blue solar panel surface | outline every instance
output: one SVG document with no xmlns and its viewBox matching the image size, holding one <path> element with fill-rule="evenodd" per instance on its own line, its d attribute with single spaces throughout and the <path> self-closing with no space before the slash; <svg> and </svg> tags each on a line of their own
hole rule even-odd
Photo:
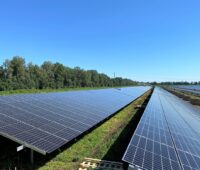
<svg viewBox="0 0 200 170">
<path fill-rule="evenodd" d="M 143 94 L 151 88 L 149 87 L 132 87 L 116 89 L 114 88 L 110 89 L 64 92 L 40 94 L 30 94 L 6 96 L 0 96 L 0 135 L 6 137 L 43 154 L 50 153 L 67 143 L 103 120 L 116 112 Z"/>
<path fill-rule="evenodd" d="M 174 88 L 182 91 L 189 92 L 195 94 L 200 95 L 200 86 L 198 85 L 180 85 L 178 86 L 171 86 Z"/>
<path fill-rule="evenodd" d="M 160 88 L 155 88 L 155 89 L 135 132 L 123 157 L 124 161 L 137 167 L 149 170 L 157 169 L 162 170 L 180 170 L 178 169 L 191 170 L 200 169 L 200 123 L 199 125 L 200 117 L 200 111 L 188 103 L 187 103 L 175 96 L 164 90 Z"/>
<path fill-rule="evenodd" d="M 173 87 L 181 88 L 185 89 L 196 90 L 200 91 L 200 85 L 178 85 Z"/>
</svg>

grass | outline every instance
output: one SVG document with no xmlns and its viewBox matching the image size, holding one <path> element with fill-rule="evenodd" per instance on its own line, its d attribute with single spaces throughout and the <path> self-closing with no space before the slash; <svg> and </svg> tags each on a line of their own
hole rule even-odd
<svg viewBox="0 0 200 170">
<path fill-rule="evenodd" d="M 0 91 L 0 96 L 5 95 L 19 94 L 23 94 L 38 93 L 42 93 L 57 92 L 71 91 L 86 90 L 104 89 L 109 88 L 120 88 L 120 86 L 116 87 L 80 87 L 68 88 L 52 89 L 28 89 L 12 90 L 4 91 Z"/>
<path fill-rule="evenodd" d="M 98 159 L 103 159 L 115 143 L 117 139 L 118 139 L 120 135 L 126 127 L 131 121 L 137 111 L 136 107 L 137 105 L 141 105 L 150 94 L 150 92 L 149 92 L 144 95 L 123 109 L 111 118 L 101 125 L 88 134 L 86 135 L 77 142 L 57 155 L 48 162 L 39 168 L 39 170 L 71 170 L 78 169 L 80 162 L 82 162 L 85 157 L 97 158 Z"/>
</svg>

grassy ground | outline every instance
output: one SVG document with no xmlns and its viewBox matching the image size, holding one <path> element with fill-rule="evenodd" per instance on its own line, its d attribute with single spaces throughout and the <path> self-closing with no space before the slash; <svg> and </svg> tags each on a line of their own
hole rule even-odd
<svg viewBox="0 0 200 170">
<path fill-rule="evenodd" d="M 139 105 L 143 104 L 145 100 L 150 94 L 150 92 L 149 92 L 144 95 L 135 101 L 111 118 L 94 130 L 75 143 L 70 147 L 66 149 L 57 155 L 49 161 L 39 168 L 39 170 L 71 170 L 78 169 L 78 167 L 80 163 L 84 158 L 84 157 L 88 157 L 102 159 L 111 157 L 116 157 L 116 155 L 117 151 L 113 151 L 116 150 L 120 148 L 116 148 L 113 150 L 113 146 L 116 144 L 116 140 L 118 140 L 123 131 L 131 122 L 137 111 L 136 106 Z M 121 143 L 122 146 L 125 143 Z M 131 130 L 133 129 L 129 129 L 129 131 Z M 108 157 L 108 153 L 110 154 Z M 122 141 L 125 140 L 124 138 Z M 110 150 L 112 150 L 112 151 L 111 153 Z"/>
<path fill-rule="evenodd" d="M 14 90 L 4 91 L 0 91 L 0 96 L 3 95 L 21 94 L 37 93 L 43 93 L 56 92 L 71 91 L 86 90 L 104 89 L 109 88 L 120 88 L 118 87 L 77 87 L 75 88 L 69 88 L 53 89 L 28 89 Z"/>
</svg>

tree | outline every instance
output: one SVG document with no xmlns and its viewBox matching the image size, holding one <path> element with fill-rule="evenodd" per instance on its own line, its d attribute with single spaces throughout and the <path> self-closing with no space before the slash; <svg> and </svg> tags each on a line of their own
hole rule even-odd
<svg viewBox="0 0 200 170">
<path fill-rule="evenodd" d="M 42 77 L 44 78 L 43 83 L 44 81 L 45 88 L 56 88 L 55 81 L 54 71 L 54 67 L 53 63 L 49 62 L 51 61 L 46 61 L 42 64 L 41 68 L 42 68 L 41 72 L 42 70 Z"/>
<path fill-rule="evenodd" d="M 105 74 L 101 74 L 94 70 L 84 70 L 79 67 L 71 68 L 67 67 L 60 63 L 53 63 L 49 61 L 45 61 L 41 66 L 36 65 L 32 63 L 28 63 L 27 66 L 24 58 L 18 56 L 14 56 L 11 60 L 6 60 L 0 67 L 0 90 L 25 89 L 29 89 L 33 88 L 37 89 L 52 88 L 75 87 L 92 87 L 115 86 L 128 86 L 138 84 L 130 79 L 124 79 L 120 77 L 112 79 Z"/>
<path fill-rule="evenodd" d="M 93 87 L 97 86 L 98 88 L 99 84 L 99 75 L 97 71 L 95 70 L 90 70 L 88 71 L 91 75 L 91 79 L 92 85 Z"/>
<path fill-rule="evenodd" d="M 18 57 L 20 56 L 17 56 L 13 57 L 13 58 L 8 65 L 11 69 L 12 71 L 12 76 L 15 77 L 19 78 L 20 79 L 25 77 L 23 77 L 25 73 L 25 62 L 24 58 Z"/>
<path fill-rule="evenodd" d="M 57 88 L 63 88 L 64 86 L 65 71 L 65 67 L 61 64 L 60 63 L 56 63 L 54 64 L 53 73 L 54 71 L 55 86 Z"/>
</svg>

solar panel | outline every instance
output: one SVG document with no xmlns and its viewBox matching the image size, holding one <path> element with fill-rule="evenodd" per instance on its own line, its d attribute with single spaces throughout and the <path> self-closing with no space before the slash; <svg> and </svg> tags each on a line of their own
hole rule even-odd
<svg viewBox="0 0 200 170">
<path fill-rule="evenodd" d="M 200 85 L 174 85 L 173 87 L 184 89 L 194 90 L 199 91 L 200 91 Z"/>
<path fill-rule="evenodd" d="M 191 93 L 200 95 L 200 86 L 198 85 L 180 85 L 176 86 L 170 86 L 172 87 L 179 90 L 186 92 L 190 92 Z"/>
<path fill-rule="evenodd" d="M 172 142 L 167 125 L 159 99 L 156 93 L 154 92 L 147 106 L 138 126 L 132 138 L 128 148 L 123 158 L 123 160 L 131 164 L 147 169 L 167 169 L 169 170 L 174 168 L 171 166 L 176 166 L 180 169 L 175 151 Z M 134 148 L 134 150 L 131 149 Z"/>
<path fill-rule="evenodd" d="M 199 122 L 200 118 L 200 111 L 177 97 L 164 90 L 160 88 L 155 88 L 151 98 L 146 108 L 140 121 L 134 134 L 124 155 L 122 159 L 126 162 L 140 168 L 147 169 L 158 169 L 162 170 L 179 169 L 200 169 L 200 144 L 199 140 L 200 136 L 200 126 Z"/>
<path fill-rule="evenodd" d="M 186 103 L 182 101 L 178 98 L 174 96 L 168 96 L 170 97 L 165 97 L 161 98 L 162 102 L 165 107 L 163 107 L 164 111 L 168 113 L 169 112 L 172 114 L 166 114 L 166 118 L 167 118 L 172 137 L 174 141 L 174 144 L 178 153 L 179 159 L 180 157 L 180 162 L 184 170 L 185 169 L 200 169 L 200 144 L 199 140 L 200 136 L 200 126 L 199 122 L 200 118 L 200 111 L 190 106 L 192 105 Z M 168 91 L 165 93 L 169 95 Z"/>
<path fill-rule="evenodd" d="M 117 89 L 113 88 L 109 89 L 65 92 L 40 94 L 29 94 L 6 96 L 0 96 L 0 135 L 6 137 L 23 145 L 43 154 L 50 153 L 54 151 L 99 123 L 119 110 L 149 90 L 152 87 L 132 87 Z"/>
</svg>

